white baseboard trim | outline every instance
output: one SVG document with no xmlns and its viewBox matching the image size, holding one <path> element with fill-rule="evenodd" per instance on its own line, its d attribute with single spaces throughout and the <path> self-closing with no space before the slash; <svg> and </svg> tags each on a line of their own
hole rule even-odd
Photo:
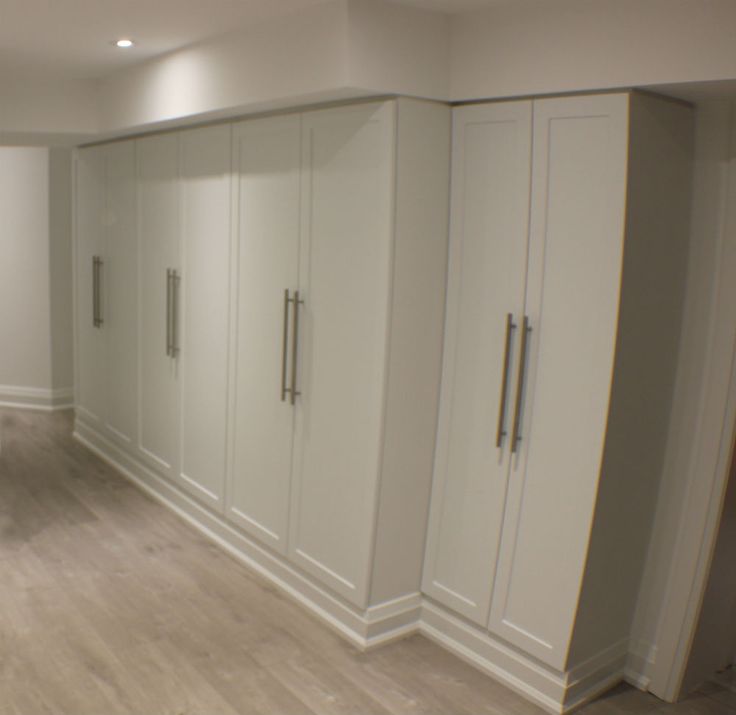
<svg viewBox="0 0 736 715">
<path fill-rule="evenodd" d="M 567 674 L 566 690 L 563 703 L 565 713 L 571 712 L 586 704 L 623 680 L 629 646 L 629 638 L 614 644 L 573 668 Z"/>
<path fill-rule="evenodd" d="M 420 632 L 430 639 L 454 653 L 461 658 L 547 711 L 556 715 L 560 713 L 566 683 L 562 674 L 540 663 L 469 624 L 459 617 L 425 598 L 420 624 Z"/>
<path fill-rule="evenodd" d="M 567 715 L 622 681 L 628 648 L 628 639 L 617 643 L 567 672 L 559 672 L 472 625 L 425 598 L 419 627 L 420 632 L 548 712 L 558 715 Z"/>
<path fill-rule="evenodd" d="M 648 691 L 651 681 L 651 672 L 656 660 L 657 650 L 655 645 L 643 641 L 639 641 L 632 644 L 629 651 L 624 674 L 625 681 L 640 690 L 644 691 Z"/>
<path fill-rule="evenodd" d="M 570 713 L 622 680 L 626 671 L 628 680 L 628 640 L 615 644 L 567 672 L 557 671 L 475 626 L 417 592 L 362 610 L 350 604 L 293 566 L 283 557 L 266 548 L 161 476 L 78 418 L 75 423 L 75 438 L 156 500 L 165 505 L 244 564 L 258 573 L 316 616 L 360 650 L 374 648 L 417 632 L 421 633 L 548 712 L 557 715 Z"/>
<path fill-rule="evenodd" d="M 74 391 L 72 387 L 55 389 L 0 385 L 0 407 L 4 407 L 50 411 L 72 408 L 74 401 Z"/>
<path fill-rule="evenodd" d="M 296 569 L 283 558 L 263 547 L 228 523 L 223 518 L 202 506 L 187 494 L 77 419 L 74 434 L 76 439 L 155 499 L 169 508 L 248 567 L 260 574 L 294 600 L 311 611 L 360 650 L 366 650 L 416 632 L 421 611 L 421 594 L 412 594 L 362 611 L 344 601 Z"/>
</svg>

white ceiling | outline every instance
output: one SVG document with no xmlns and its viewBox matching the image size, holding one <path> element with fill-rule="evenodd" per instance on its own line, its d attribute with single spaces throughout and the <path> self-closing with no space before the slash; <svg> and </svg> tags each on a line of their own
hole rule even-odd
<svg viewBox="0 0 736 715">
<path fill-rule="evenodd" d="M 141 61 L 273 16 L 285 14 L 325 0 L 0 0 L 0 74 L 5 77 L 42 76 L 50 78 L 83 79 L 96 78 Z M 453 13 L 498 3 L 503 0 L 393 0 L 432 10 Z M 138 44 L 133 50 L 121 50 L 111 45 L 112 41 L 122 37 L 132 37 Z"/>
</svg>

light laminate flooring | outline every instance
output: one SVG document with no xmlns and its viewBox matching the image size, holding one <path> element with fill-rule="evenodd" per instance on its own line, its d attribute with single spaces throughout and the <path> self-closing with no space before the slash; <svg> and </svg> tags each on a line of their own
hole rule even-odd
<svg viewBox="0 0 736 715">
<path fill-rule="evenodd" d="M 411 637 L 367 654 L 360 653 L 264 581 L 71 439 L 72 416 L 67 411 L 52 414 L 0 409 L 0 715 L 482 715 L 541 715 L 543 711 L 422 637 Z M 736 702 L 727 685 L 715 683 L 682 703 L 668 707 L 653 697 L 622 685 L 579 712 L 589 715 L 736 715 Z"/>
</svg>

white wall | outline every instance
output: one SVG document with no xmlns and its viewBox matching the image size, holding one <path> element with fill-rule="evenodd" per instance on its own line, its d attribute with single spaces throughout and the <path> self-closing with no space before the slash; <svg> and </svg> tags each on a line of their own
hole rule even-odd
<svg viewBox="0 0 736 715">
<path fill-rule="evenodd" d="M 401 94 L 446 100 L 449 93 L 449 18 L 444 15 L 381 0 L 333 0 L 286 15 L 270 19 L 114 74 L 99 83 L 99 129 L 106 136 L 152 126 L 173 126 L 177 123 L 267 111 L 312 103 L 383 94 Z"/>
<path fill-rule="evenodd" d="M 99 83 L 99 130 L 107 134 L 199 116 L 203 117 L 222 116 L 296 105 L 331 97 L 331 92 L 339 93 L 347 84 L 346 63 L 346 3 L 342 0 L 335 0 L 289 15 L 265 21 L 216 39 L 192 46 L 112 75 Z"/>
<path fill-rule="evenodd" d="M 70 200 L 69 191 L 70 180 L 68 151 L 59 149 L 52 154 L 45 148 L 18 148 L 2 147 L 0 154 L 0 286 L 0 402 L 48 406 L 65 401 L 72 385 L 71 370 L 70 300 L 71 264 Z"/>
<path fill-rule="evenodd" d="M 499 4 L 489 9 L 454 16 L 451 25 L 451 99 L 456 100 L 550 93 L 736 78 L 736 47 L 733 30 L 736 25 L 736 3 L 729 0 L 640 0 L 529 0 Z"/>
<path fill-rule="evenodd" d="M 683 693 L 688 694 L 711 678 L 715 673 L 733 662 L 733 640 L 736 635 L 736 462 L 733 462 L 711 568 L 696 631 L 683 681 Z"/>
<path fill-rule="evenodd" d="M 736 80 L 736 49 L 732 29 L 736 24 L 736 4 L 730 0 L 531 0 L 495 4 L 489 8 L 449 16 L 383 0 L 326 0 L 326 2 L 255 24 L 154 59 L 96 81 L 42 82 L 37 80 L 4 82 L 0 76 L 0 139 L 4 143 L 26 141 L 78 143 L 80 137 L 111 136 L 190 121 L 252 113 L 338 99 L 397 93 L 420 97 L 456 101 L 624 87 Z"/>
<path fill-rule="evenodd" d="M 632 637 L 632 654 L 629 665 L 629 677 L 663 697 L 678 690 L 670 675 L 682 634 L 682 618 L 693 598 L 693 568 L 702 560 L 700 538 L 719 507 L 722 495 L 713 483 L 723 449 L 721 444 L 734 348 L 734 318 L 718 312 L 717 305 L 727 306 L 733 300 L 723 292 L 733 293 L 731 276 L 721 280 L 721 266 L 734 264 L 736 233 L 727 216 L 736 216 L 736 187 L 732 185 L 736 160 L 732 138 L 735 128 L 733 107 L 726 101 L 706 103 L 698 108 L 689 266 L 677 380 L 671 415 L 668 444 L 653 529 Z M 675 624 L 668 615 L 675 613 Z"/>
<path fill-rule="evenodd" d="M 447 100 L 449 96 L 450 78 L 450 52 L 449 17 L 443 14 L 424 11 L 385 0 L 347 0 L 348 29 L 347 42 L 348 59 L 347 72 L 349 86 L 374 94 L 400 94 L 430 99 Z"/>
<path fill-rule="evenodd" d="M 99 109 L 96 84 L 92 81 L 74 80 L 65 81 L 43 80 L 36 78 L 15 78 L 11 81 L 0 76 L 0 143 L 4 145 L 50 145 L 57 144 L 74 145 L 95 136 L 98 131 L 98 113 Z"/>
<path fill-rule="evenodd" d="M 72 388 L 74 380 L 73 341 L 72 206 L 72 165 L 71 150 L 53 147 L 49 152 L 49 291 L 51 304 L 50 315 L 52 386 L 56 391 Z"/>
</svg>

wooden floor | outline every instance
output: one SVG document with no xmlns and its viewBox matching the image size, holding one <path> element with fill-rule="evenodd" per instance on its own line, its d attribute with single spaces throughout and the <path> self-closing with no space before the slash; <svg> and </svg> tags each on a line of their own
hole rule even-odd
<svg viewBox="0 0 736 715">
<path fill-rule="evenodd" d="M 366 655 L 358 652 L 274 589 L 70 439 L 71 414 L 0 410 L 2 445 L 0 453 L 0 715 L 266 715 L 383 715 L 387 714 L 538 715 L 541 710 L 418 635 Z M 675 706 L 666 706 L 652 696 L 622 686 L 579 712 L 589 715 L 653 714 L 702 715 L 736 715 L 736 689 L 726 680 Z"/>
</svg>

